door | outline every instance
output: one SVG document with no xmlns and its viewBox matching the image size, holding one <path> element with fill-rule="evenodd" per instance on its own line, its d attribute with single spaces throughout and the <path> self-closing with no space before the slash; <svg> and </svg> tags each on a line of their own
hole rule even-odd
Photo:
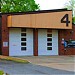
<svg viewBox="0 0 75 75">
<path fill-rule="evenodd" d="M 20 28 L 10 28 L 9 35 L 9 55 L 12 56 L 24 56 L 33 55 L 33 30 L 32 29 Z"/>
<path fill-rule="evenodd" d="M 49 30 L 45 29 L 39 29 L 38 32 L 38 55 L 58 55 L 58 31 L 57 30 L 53 30 L 47 29 Z"/>
</svg>

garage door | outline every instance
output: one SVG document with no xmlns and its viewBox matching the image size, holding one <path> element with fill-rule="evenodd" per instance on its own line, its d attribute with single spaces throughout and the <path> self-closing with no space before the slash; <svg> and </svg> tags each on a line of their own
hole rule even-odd
<svg viewBox="0 0 75 75">
<path fill-rule="evenodd" d="M 33 30 L 32 29 L 18 28 L 10 28 L 9 35 L 9 55 L 12 56 L 22 56 L 25 55 L 23 56 L 28 55 L 33 55 Z"/>
<path fill-rule="evenodd" d="M 38 55 L 58 55 L 58 31 L 57 30 L 53 30 L 47 29 L 49 30 L 45 29 L 39 29 L 38 32 Z"/>
</svg>

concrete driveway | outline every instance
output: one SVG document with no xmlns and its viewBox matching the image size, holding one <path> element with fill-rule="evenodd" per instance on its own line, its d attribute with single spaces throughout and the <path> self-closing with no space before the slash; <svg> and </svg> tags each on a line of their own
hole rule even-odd
<svg viewBox="0 0 75 75">
<path fill-rule="evenodd" d="M 22 56 L 24 57 L 19 57 L 17 58 L 27 59 L 29 61 L 33 64 L 44 66 L 48 67 L 62 70 L 75 72 L 75 56 Z"/>
</svg>

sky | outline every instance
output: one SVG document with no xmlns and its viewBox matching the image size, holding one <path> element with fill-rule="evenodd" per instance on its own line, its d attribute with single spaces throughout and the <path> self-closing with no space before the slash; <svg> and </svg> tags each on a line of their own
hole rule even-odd
<svg viewBox="0 0 75 75">
<path fill-rule="evenodd" d="M 66 5 L 64 4 L 70 1 L 68 0 L 35 0 L 37 4 L 41 5 L 40 6 L 40 9 L 43 10 L 58 9 L 60 9 L 64 7 Z"/>
</svg>

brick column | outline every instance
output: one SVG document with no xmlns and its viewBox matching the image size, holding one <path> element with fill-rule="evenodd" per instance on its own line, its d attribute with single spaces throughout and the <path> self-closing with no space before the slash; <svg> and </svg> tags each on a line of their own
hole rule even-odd
<svg viewBox="0 0 75 75">
<path fill-rule="evenodd" d="M 33 34 L 34 38 L 33 37 L 34 40 L 34 56 L 38 56 L 38 29 L 33 29 L 33 32 L 34 36 Z"/>
<path fill-rule="evenodd" d="M 2 34 L 1 30 L 2 22 L 2 16 L 0 14 L 0 55 L 2 55 L 2 52 L 1 43 L 2 37 L 1 39 Z"/>
<path fill-rule="evenodd" d="M 61 41 L 62 43 L 62 38 L 64 38 L 63 35 L 64 35 L 63 30 L 58 30 L 58 54 L 60 55 L 64 55 L 64 45 L 62 45 L 62 44 Z"/>
<path fill-rule="evenodd" d="M 2 35 L 2 46 L 1 44 L 2 48 L 2 55 L 8 56 L 9 54 L 9 44 L 8 46 L 9 40 L 9 31 L 7 25 L 7 15 L 2 15 L 2 25 L 1 29 Z"/>
<path fill-rule="evenodd" d="M 73 47 L 66 47 L 65 49 L 64 45 L 61 44 L 62 38 L 63 38 L 67 41 L 71 40 L 69 39 L 75 40 L 75 25 L 73 25 L 72 29 L 66 30 L 68 29 L 63 30 L 59 30 L 58 36 L 59 46 L 59 55 L 75 55 L 75 48 Z"/>
</svg>

